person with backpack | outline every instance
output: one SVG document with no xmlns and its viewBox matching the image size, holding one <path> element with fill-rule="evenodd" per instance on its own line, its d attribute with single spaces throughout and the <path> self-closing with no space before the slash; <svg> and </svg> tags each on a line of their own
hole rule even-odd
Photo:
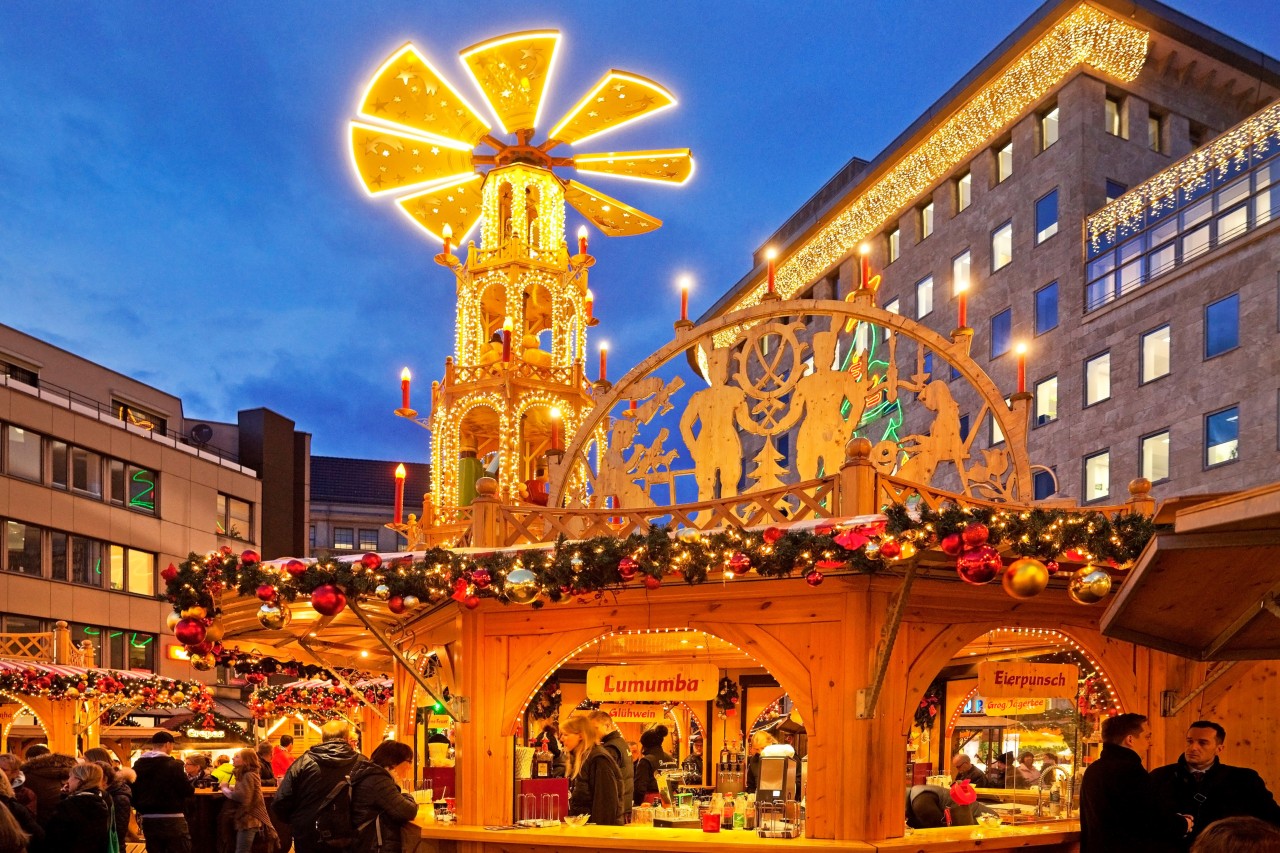
<svg viewBox="0 0 1280 853">
<path fill-rule="evenodd" d="M 280 782 L 272 807 L 276 814 L 290 824 L 296 853 L 326 853 L 351 850 L 355 832 L 351 823 L 351 797 L 349 777 L 362 758 L 353 747 L 349 724 L 341 719 L 324 723 L 321 743 L 308 750 L 289 767 Z"/>
<path fill-rule="evenodd" d="M 73 766 L 63 788 L 64 797 L 53 810 L 51 818 L 46 826 L 46 837 L 40 849 L 51 851 L 74 851 L 78 853 L 116 853 L 123 849 L 123 842 L 115 836 L 111 802 L 105 791 L 106 783 L 100 764 L 90 762 Z"/>
<path fill-rule="evenodd" d="M 158 731 L 151 739 L 151 750 L 143 753 L 132 766 L 136 776 L 132 786 L 133 804 L 146 840 L 146 853 L 190 853 L 192 848 L 190 832 L 184 811 L 187 799 L 193 796 L 194 789 L 186 774 L 183 762 L 170 756 L 175 744 L 174 736 L 169 731 Z"/>
<path fill-rule="evenodd" d="M 361 761 L 352 775 L 352 821 L 356 831 L 356 850 L 366 853 L 403 853 L 401 828 L 416 817 L 418 807 L 410 795 L 402 792 L 399 781 L 412 777 L 413 748 L 395 741 L 384 741 L 373 752 L 368 761 Z"/>
</svg>

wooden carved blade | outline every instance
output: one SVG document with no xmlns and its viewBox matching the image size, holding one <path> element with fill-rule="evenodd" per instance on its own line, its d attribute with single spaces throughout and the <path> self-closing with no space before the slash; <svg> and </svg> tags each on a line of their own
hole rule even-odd
<svg viewBox="0 0 1280 853">
<path fill-rule="evenodd" d="M 460 54 L 463 64 L 482 93 L 503 131 L 508 133 L 536 128 L 543 99 L 554 64 L 560 36 L 557 31 L 528 31 L 497 37 L 464 49 Z"/>
<path fill-rule="evenodd" d="M 460 143 L 449 143 L 441 139 L 429 139 L 354 121 L 350 124 L 350 141 L 353 164 L 367 191 L 372 195 L 395 192 L 474 174 L 471 148 L 459 149 Z"/>
<path fill-rule="evenodd" d="M 638 180 L 683 184 L 693 175 L 694 165 L 689 149 L 582 154 L 572 157 L 573 166 L 580 171 Z"/>
<path fill-rule="evenodd" d="M 490 125 L 412 44 L 407 44 L 391 56 L 375 74 L 361 102 L 360 116 L 401 125 L 426 135 L 452 141 L 472 149 L 480 139 L 488 133 Z"/>
<path fill-rule="evenodd" d="M 547 136 L 551 140 L 576 145 L 676 105 L 676 99 L 671 93 L 654 81 L 628 72 L 610 70 L 553 128 Z"/>
<path fill-rule="evenodd" d="M 451 182 L 439 184 L 396 200 L 403 212 L 419 226 L 437 240 L 443 240 L 443 229 L 446 224 L 451 228 L 454 245 L 462 246 L 471 230 L 476 226 L 481 214 L 481 188 L 484 180 L 481 175 L 473 173 Z"/>
<path fill-rule="evenodd" d="M 570 180 L 565 189 L 565 199 L 608 236 L 629 236 L 650 233 L 660 227 L 662 222 L 609 196 L 577 182 Z"/>
</svg>

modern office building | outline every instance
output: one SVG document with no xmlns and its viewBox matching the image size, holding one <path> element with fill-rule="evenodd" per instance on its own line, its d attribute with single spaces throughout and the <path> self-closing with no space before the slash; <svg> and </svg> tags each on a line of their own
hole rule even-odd
<svg viewBox="0 0 1280 853">
<path fill-rule="evenodd" d="M 778 290 L 784 298 L 846 298 L 859 284 L 859 250 L 864 244 L 881 279 L 877 304 L 919 320 L 948 339 L 958 323 L 957 289 L 967 286 L 973 357 L 1003 389 L 1015 390 L 1015 345 L 1028 345 L 1028 391 L 1034 395 L 1029 451 L 1036 468 L 1035 497 L 1122 503 L 1130 480 L 1143 475 L 1155 483 L 1154 495 L 1227 491 L 1273 481 L 1280 466 L 1280 316 L 1280 106 L 1280 63 L 1158 2 L 1052 0 L 1043 5 L 873 160 L 850 162 L 755 253 L 755 268 L 732 287 L 702 319 L 756 303 L 764 290 L 766 247 L 778 249 Z M 1004 440 L 988 417 L 978 423 L 978 396 L 952 371 L 950 379 L 971 456 Z"/>
<path fill-rule="evenodd" d="M 58 619 L 73 624 L 73 642 L 92 641 L 98 666 L 153 671 L 179 679 L 195 676 L 185 661 L 169 657 L 177 643 L 164 627 L 172 607 L 163 600 L 159 569 L 222 546 L 258 550 L 266 558 L 304 552 L 310 435 L 295 431 L 293 421 L 264 409 L 241 411 L 235 424 L 192 420 L 185 416 L 181 399 L 9 327 L 0 325 L 0 516 L 6 546 L 0 553 L 0 633 L 42 633 Z"/>
<path fill-rule="evenodd" d="M 338 457 L 313 456 L 310 463 L 311 469 L 309 536 L 308 556 L 324 556 L 373 551 L 394 552 L 404 547 L 405 541 L 384 525 L 393 519 L 396 462 Z M 430 489 L 430 466 L 422 463 L 405 463 L 406 472 L 404 504 L 405 517 L 412 513 L 421 515 L 425 495 Z"/>
</svg>

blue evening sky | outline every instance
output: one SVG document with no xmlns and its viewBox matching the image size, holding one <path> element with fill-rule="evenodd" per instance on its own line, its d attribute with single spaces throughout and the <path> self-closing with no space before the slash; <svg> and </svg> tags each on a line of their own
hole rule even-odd
<svg viewBox="0 0 1280 853">
<path fill-rule="evenodd" d="M 188 417 L 233 421 L 238 409 L 266 406 L 296 420 L 320 454 L 426 461 L 428 434 L 395 417 L 400 366 L 413 370 L 419 404 L 453 346 L 452 278 L 430 260 L 436 251 L 388 202 L 367 199 L 351 174 L 343 133 L 369 75 L 398 47 L 411 39 L 478 105 L 455 54 L 487 37 L 524 29 L 558 27 L 565 34 L 544 120 L 548 127 L 609 67 L 654 77 L 677 95 L 680 107 L 601 141 L 609 149 L 692 147 L 698 168 L 692 182 L 678 189 L 591 177 L 588 182 L 665 221 L 657 234 L 610 240 L 592 231 L 598 340 L 609 339 L 614 377 L 668 340 L 678 308 L 674 277 L 686 271 L 696 279 L 692 310 L 696 315 L 750 268 L 750 253 L 852 156 L 873 157 L 1038 6 L 1036 0 L 761 2 L 380 2 L 16 2 L 0 4 L 0 321 L 183 397 Z M 1272 56 L 1280 55 L 1280 17 L 1272 0 L 1175 0 L 1173 6 Z M 581 222 L 571 210 L 569 233 Z"/>
</svg>

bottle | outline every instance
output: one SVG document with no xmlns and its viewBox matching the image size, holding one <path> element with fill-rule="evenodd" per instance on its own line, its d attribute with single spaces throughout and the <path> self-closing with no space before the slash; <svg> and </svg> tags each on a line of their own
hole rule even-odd
<svg viewBox="0 0 1280 853">
<path fill-rule="evenodd" d="M 732 819 L 733 829 L 745 829 L 746 815 L 746 798 L 744 794 L 739 794 L 735 801 L 735 807 Z"/>
<path fill-rule="evenodd" d="M 735 802 L 733 796 L 725 796 L 722 812 L 721 823 L 721 829 L 732 829 L 734 824 Z"/>
<path fill-rule="evenodd" d="M 535 754 L 533 766 L 533 777 L 537 779 L 544 779 L 552 777 L 554 759 L 549 749 L 549 741 L 544 737 L 538 750 Z"/>
</svg>

